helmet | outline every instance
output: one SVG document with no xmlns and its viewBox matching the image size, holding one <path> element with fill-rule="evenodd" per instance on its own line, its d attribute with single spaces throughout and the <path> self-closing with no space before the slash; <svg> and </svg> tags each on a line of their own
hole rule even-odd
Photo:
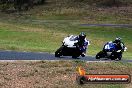
<svg viewBox="0 0 132 88">
<path fill-rule="evenodd" d="M 117 43 L 121 43 L 121 38 L 120 37 L 116 37 L 115 42 Z"/>
<path fill-rule="evenodd" d="M 79 39 L 82 40 L 84 40 L 86 38 L 86 34 L 83 32 L 82 31 L 79 35 Z"/>
</svg>

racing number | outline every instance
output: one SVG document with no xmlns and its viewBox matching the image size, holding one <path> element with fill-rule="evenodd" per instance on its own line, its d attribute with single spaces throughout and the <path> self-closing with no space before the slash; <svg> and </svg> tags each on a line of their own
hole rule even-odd
<svg viewBox="0 0 132 88">
<path fill-rule="evenodd" d="M 110 47 L 111 46 L 107 45 L 106 44 L 105 49 L 110 49 Z"/>
</svg>

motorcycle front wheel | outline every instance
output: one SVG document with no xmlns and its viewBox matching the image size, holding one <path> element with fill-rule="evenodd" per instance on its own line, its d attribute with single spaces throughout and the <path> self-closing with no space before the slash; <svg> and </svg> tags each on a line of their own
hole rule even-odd
<svg viewBox="0 0 132 88">
<path fill-rule="evenodd" d="M 117 58 L 117 53 L 116 52 L 112 52 L 110 56 L 111 61 L 112 60 L 116 60 Z"/>
<path fill-rule="evenodd" d="M 120 53 L 122 52 L 118 53 L 118 60 L 121 60 L 122 58 L 122 53 Z"/>
<path fill-rule="evenodd" d="M 63 46 L 62 46 L 58 49 L 57 50 L 55 53 L 55 57 L 60 57 L 63 49 L 65 47 Z"/>
<path fill-rule="evenodd" d="M 104 52 L 103 51 L 99 51 L 101 52 L 97 53 L 96 58 L 97 59 L 103 58 L 104 56 Z"/>
</svg>

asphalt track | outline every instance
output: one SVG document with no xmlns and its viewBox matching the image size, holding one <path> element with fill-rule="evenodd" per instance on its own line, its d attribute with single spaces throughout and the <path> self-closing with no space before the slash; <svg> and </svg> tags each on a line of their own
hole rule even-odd
<svg viewBox="0 0 132 88">
<path fill-rule="evenodd" d="M 88 62 L 92 61 L 91 62 L 95 61 L 100 62 L 105 62 L 109 61 L 107 62 L 113 61 L 108 59 L 104 59 L 98 60 L 94 58 L 96 57 L 88 56 L 84 57 L 80 57 L 76 59 L 71 58 L 73 57 L 67 56 L 63 56 L 59 58 L 55 57 L 54 54 L 51 54 L 43 52 L 25 52 L 11 51 L 7 51 L 1 50 L 0 53 L 0 60 L 50 60 L 48 61 L 52 60 L 56 61 L 54 60 L 77 60 L 90 61 Z M 123 60 L 123 59 L 119 62 L 132 62 L 132 60 L 125 60 L 127 59 Z"/>
</svg>

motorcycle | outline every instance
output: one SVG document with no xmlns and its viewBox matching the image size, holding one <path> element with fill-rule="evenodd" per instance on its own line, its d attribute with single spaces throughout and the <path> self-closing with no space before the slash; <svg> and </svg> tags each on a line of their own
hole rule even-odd
<svg viewBox="0 0 132 88">
<path fill-rule="evenodd" d="M 117 60 L 115 59 L 121 60 L 123 52 L 126 51 L 127 48 L 126 47 L 122 50 L 118 50 L 117 47 L 117 45 L 116 44 L 112 42 L 109 42 L 105 44 L 103 50 L 98 53 L 97 52 L 96 59 L 105 58 L 110 58 L 112 60 Z"/>
<path fill-rule="evenodd" d="M 62 43 L 62 46 L 58 49 L 57 50 L 55 53 L 55 57 L 66 56 L 72 56 L 72 58 L 76 58 L 80 56 L 80 54 L 83 58 L 85 56 L 81 53 L 83 53 L 81 48 L 79 47 L 78 40 L 75 40 L 75 37 L 77 36 L 72 35 L 70 36 L 69 36 L 65 38 L 64 39 Z"/>
</svg>

